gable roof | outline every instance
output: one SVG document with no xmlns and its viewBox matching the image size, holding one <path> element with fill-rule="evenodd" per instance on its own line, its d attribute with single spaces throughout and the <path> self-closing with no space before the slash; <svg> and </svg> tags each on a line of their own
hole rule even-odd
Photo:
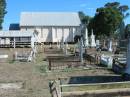
<svg viewBox="0 0 130 97">
<path fill-rule="evenodd" d="M 81 22 L 80 23 L 80 19 L 79 16 L 77 12 L 23 12 L 21 13 L 20 22 L 20 26 L 79 26 Z"/>
</svg>

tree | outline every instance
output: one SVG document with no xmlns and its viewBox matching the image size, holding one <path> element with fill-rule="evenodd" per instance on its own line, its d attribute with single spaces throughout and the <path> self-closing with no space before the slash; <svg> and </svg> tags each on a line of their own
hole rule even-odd
<svg viewBox="0 0 130 97">
<path fill-rule="evenodd" d="M 128 17 L 129 15 L 129 13 L 127 12 L 129 9 L 130 8 L 126 5 L 121 5 L 121 7 L 119 2 L 114 2 L 112 3 L 108 3 L 104 6 L 109 7 L 110 7 L 118 10 L 121 14 L 123 18 L 121 22 L 120 23 L 119 27 L 118 28 L 118 32 L 120 32 L 115 34 L 119 36 L 118 37 L 121 39 L 126 37 L 124 37 L 125 33 L 125 26 L 124 19 Z"/>
<path fill-rule="evenodd" d="M 6 1 L 4 0 L 0 0 L 0 29 L 2 29 L 2 22 L 3 24 L 5 14 L 7 13 L 5 9 L 6 9 Z"/>
<path fill-rule="evenodd" d="M 128 38 L 126 37 L 130 36 L 130 24 L 126 24 L 128 25 L 125 27 L 125 37 Z"/>
<path fill-rule="evenodd" d="M 91 17 L 84 14 L 83 12 L 79 11 L 79 16 L 82 23 L 83 24 L 85 24 L 87 26 L 89 22 L 91 19 Z"/>
<path fill-rule="evenodd" d="M 106 37 L 104 36 L 108 37 L 112 37 L 115 33 L 119 27 L 125 17 L 128 16 L 128 13 L 124 13 L 129 9 L 127 5 L 120 6 L 120 3 L 116 2 L 111 2 L 113 3 L 108 3 L 103 6 L 105 7 L 97 8 L 96 13 L 93 19 L 89 25 L 91 26 L 91 29 L 92 27 L 94 31 L 97 36 L 101 36 Z"/>
</svg>

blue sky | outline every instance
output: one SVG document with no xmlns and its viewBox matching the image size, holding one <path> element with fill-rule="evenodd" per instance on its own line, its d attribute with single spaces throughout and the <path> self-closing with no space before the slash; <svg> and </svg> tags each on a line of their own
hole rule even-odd
<svg viewBox="0 0 130 97">
<path fill-rule="evenodd" d="M 19 23 L 20 19 L 20 13 L 23 12 L 29 12 L 27 11 L 36 12 L 42 12 L 40 11 L 47 12 L 74 12 L 83 11 L 86 15 L 93 16 L 94 16 L 96 9 L 96 8 L 104 6 L 104 4 L 108 2 L 112 2 L 116 1 L 121 3 L 121 5 L 127 4 L 125 5 L 130 5 L 130 0 L 6 0 L 7 2 L 7 7 L 6 9 L 8 13 L 6 14 L 4 19 L 3 28 L 4 30 L 8 30 L 9 24 L 12 23 Z M 126 24 L 130 23 L 130 15 L 125 21 Z"/>
</svg>

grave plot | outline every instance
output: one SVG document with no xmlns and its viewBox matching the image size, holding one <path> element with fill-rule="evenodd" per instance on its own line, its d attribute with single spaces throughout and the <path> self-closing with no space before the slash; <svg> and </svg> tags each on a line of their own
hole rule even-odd
<svg viewBox="0 0 130 97">
<path fill-rule="evenodd" d="M 5 90 L 9 90 L 13 89 L 17 90 L 18 89 L 22 89 L 23 87 L 23 82 L 13 82 L 15 83 L 11 82 L 13 83 L 9 82 L 11 83 L 0 83 L 0 90 L 3 90 L 1 89 Z"/>
<path fill-rule="evenodd" d="M 55 48 L 51 48 L 53 49 L 49 48 L 44 48 L 44 53 L 47 54 L 63 54 L 63 51 L 61 49 Z"/>
<path fill-rule="evenodd" d="M 47 57 L 46 58 L 49 64 L 48 66 L 49 70 L 61 70 L 69 68 L 89 68 L 87 69 L 94 68 L 102 68 L 97 65 L 98 64 L 100 63 L 98 58 L 97 60 L 95 55 L 93 55 L 93 56 L 89 54 L 86 54 L 83 59 L 83 64 L 80 60 L 80 55 L 76 56 L 75 54 L 72 54 L 67 51 L 68 52 L 66 55 L 62 49 L 54 48 L 56 47 L 50 48 L 49 47 L 47 48 L 48 47 L 44 48 L 44 51 Z"/>
<path fill-rule="evenodd" d="M 7 61 L 9 57 L 8 54 L 0 54 L 0 62 L 3 63 L 1 62 L 6 62 Z"/>
<path fill-rule="evenodd" d="M 27 62 L 31 62 L 33 59 L 34 57 L 35 59 L 36 50 L 34 49 L 35 50 L 29 49 L 27 50 L 22 52 L 18 51 L 15 51 L 14 54 L 14 60 L 17 61 Z"/>
<path fill-rule="evenodd" d="M 85 68 L 92 69 L 96 68 L 94 69 L 99 68 L 99 69 L 102 68 L 104 67 L 98 67 L 100 66 L 96 64 L 98 64 L 98 61 L 93 58 L 94 57 L 88 56 L 84 57 L 84 63 L 81 63 L 80 58 L 78 56 L 70 55 L 68 56 L 48 56 L 47 59 L 49 63 L 49 68 L 48 66 L 49 70 L 57 70 L 55 69 L 59 70 L 67 68 Z"/>
<path fill-rule="evenodd" d="M 6 63 L 10 62 L 8 63 L 12 62 L 11 63 L 15 61 L 27 61 L 25 62 L 29 61 L 33 61 L 32 60 L 35 56 L 35 55 L 34 51 L 30 48 L 14 48 L 16 49 L 10 48 L 0 48 L 0 63 Z"/>
<path fill-rule="evenodd" d="M 0 48 L 0 63 L 4 63 L 8 62 L 11 58 L 11 55 L 8 48 Z"/>
<path fill-rule="evenodd" d="M 29 52 L 25 52 L 21 53 L 15 52 L 14 59 L 16 61 L 22 61 L 23 62 L 32 61 L 33 57 L 33 54 L 35 54 L 31 51 L 27 51 Z"/>
<path fill-rule="evenodd" d="M 118 54 L 114 55 L 114 59 L 113 62 L 114 60 L 113 64 L 113 68 L 114 72 L 119 73 L 125 72 L 124 71 L 126 67 L 126 56 L 127 55 L 121 54 L 116 55 Z"/>
<path fill-rule="evenodd" d="M 121 76 L 117 75 L 110 75 L 108 76 L 103 75 L 99 76 L 88 76 L 76 77 L 62 78 L 55 81 L 51 81 L 50 83 L 51 91 L 53 97 L 107 97 L 105 96 L 104 95 L 110 96 L 108 97 L 119 96 L 126 96 L 130 95 L 130 81 L 125 81 Z"/>
<path fill-rule="evenodd" d="M 25 92 L 24 87 L 24 83 L 22 82 L 7 82 L 3 83 L 5 82 L 0 82 L 0 96 L 3 97 L 11 97 L 9 96 L 13 97 L 17 97 L 17 94 L 20 94 Z"/>
<path fill-rule="evenodd" d="M 51 57 L 47 57 L 47 58 L 49 62 L 49 70 L 53 70 L 58 69 L 56 70 L 60 69 L 58 70 L 68 68 L 77 67 L 81 66 L 81 64 L 78 57 L 70 56 L 67 57 L 63 56 L 49 56 Z"/>
</svg>

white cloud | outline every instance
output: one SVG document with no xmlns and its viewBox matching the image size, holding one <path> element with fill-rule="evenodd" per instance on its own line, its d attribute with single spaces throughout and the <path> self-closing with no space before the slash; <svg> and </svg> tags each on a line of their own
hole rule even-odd
<svg viewBox="0 0 130 97">
<path fill-rule="evenodd" d="M 85 9 L 89 10 L 93 10 L 95 9 L 91 7 L 87 8 L 87 5 L 88 4 L 80 4 L 80 7 L 86 7 Z"/>
<path fill-rule="evenodd" d="M 94 10 L 94 8 L 85 8 L 89 10 Z"/>
<path fill-rule="evenodd" d="M 80 7 L 86 7 L 88 5 L 86 4 L 80 4 Z"/>
</svg>

